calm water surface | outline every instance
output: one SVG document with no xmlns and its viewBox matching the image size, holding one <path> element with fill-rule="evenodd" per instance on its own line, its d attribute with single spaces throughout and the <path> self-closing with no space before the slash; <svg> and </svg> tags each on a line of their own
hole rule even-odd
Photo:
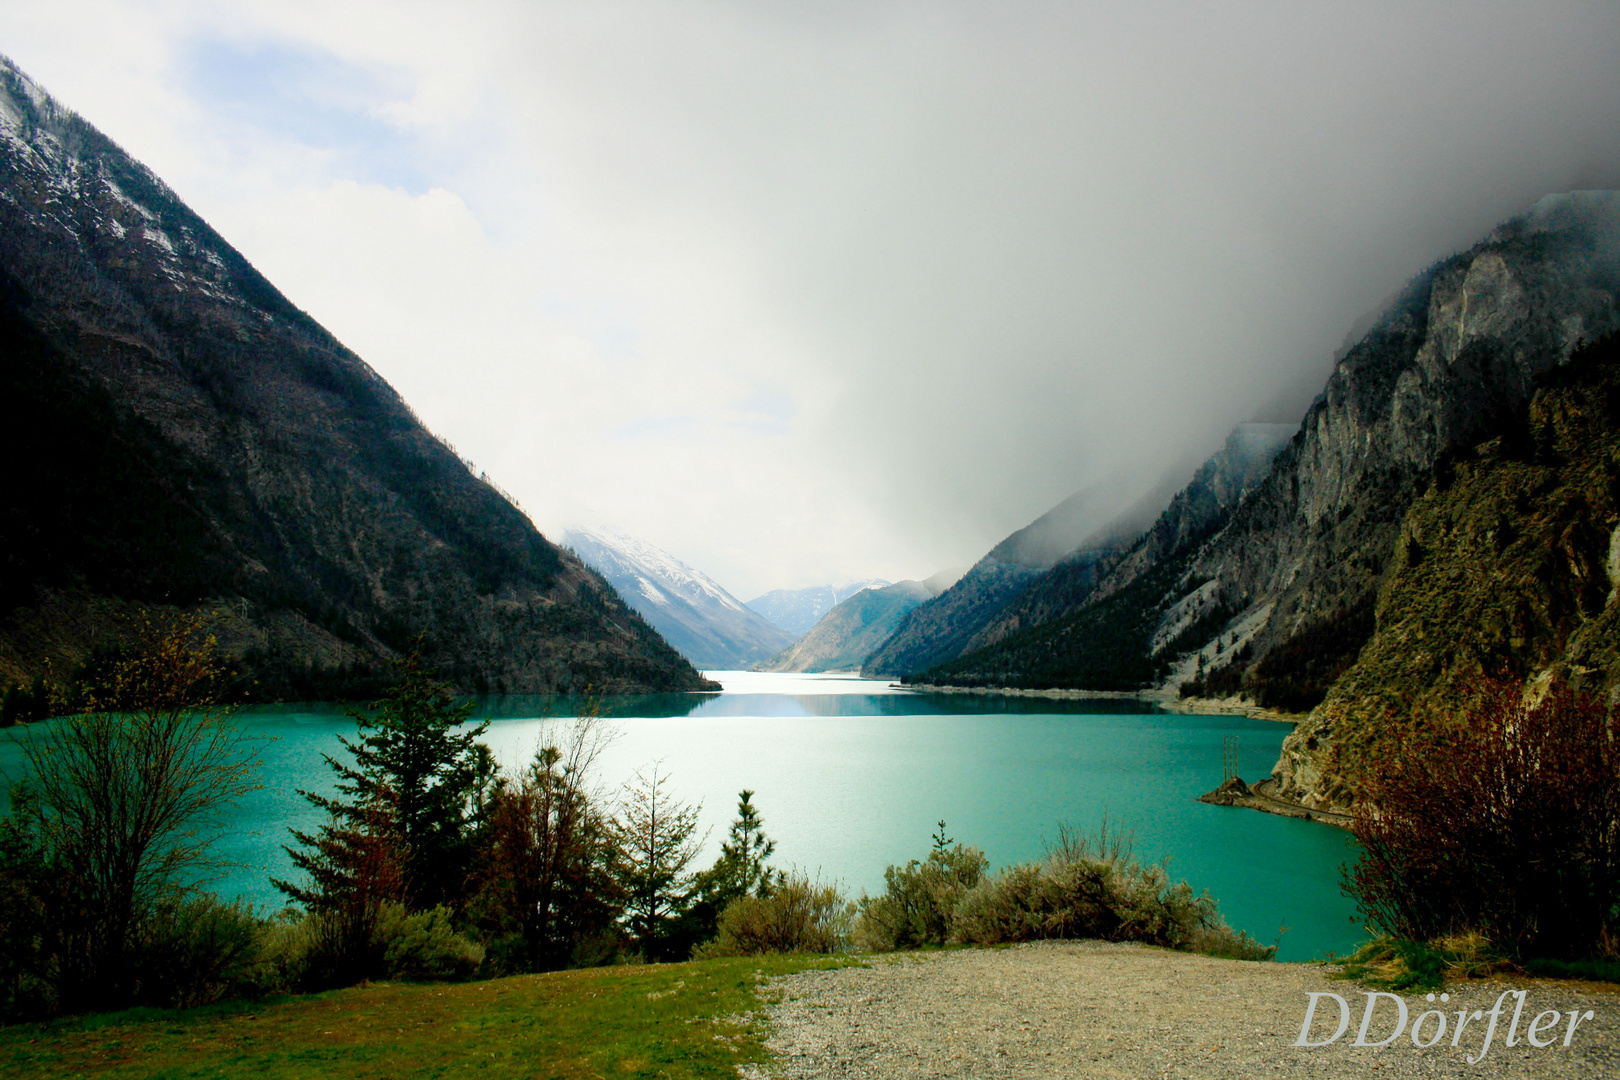
<svg viewBox="0 0 1620 1080">
<path fill-rule="evenodd" d="M 726 688 L 721 694 L 653 695 L 604 699 L 601 707 L 617 736 L 597 761 L 597 780 L 610 791 L 654 763 L 670 776 L 666 791 L 697 805 L 710 835 L 700 862 L 711 862 L 735 810 L 738 790 L 749 787 L 777 846 L 775 862 L 840 882 L 853 893 L 881 891 L 885 866 L 925 856 L 940 818 L 952 838 L 984 849 L 993 867 L 1036 858 L 1061 821 L 1091 829 L 1104 818 L 1134 833 L 1138 856 L 1170 859 L 1171 874 L 1215 895 L 1228 922 L 1271 944 L 1283 926 L 1281 959 L 1300 959 L 1352 948 L 1361 938 L 1353 907 L 1338 891 L 1338 867 L 1355 856 L 1348 834 L 1328 826 L 1194 801 L 1220 782 L 1222 738 L 1237 735 L 1242 775 L 1250 781 L 1269 774 L 1289 725 L 1238 717 L 1173 715 L 1137 703 L 917 694 L 850 677 L 711 672 Z M 245 709 L 241 720 L 262 742 L 262 786 L 233 811 L 223 853 L 241 865 L 214 886 L 222 893 L 274 908 L 283 902 L 268 880 L 293 873 L 283 845 L 289 825 L 312 831 L 322 822 L 295 789 L 331 790 L 331 775 L 321 759 L 355 728 L 340 706 L 302 705 Z M 516 767 L 533 754 L 548 719 L 574 716 L 581 702 L 564 698 L 499 698 L 482 701 L 479 715 L 492 718 L 485 738 L 503 765 Z M 0 768 L 15 778 L 19 751 L 10 740 L 0 740 Z"/>
</svg>

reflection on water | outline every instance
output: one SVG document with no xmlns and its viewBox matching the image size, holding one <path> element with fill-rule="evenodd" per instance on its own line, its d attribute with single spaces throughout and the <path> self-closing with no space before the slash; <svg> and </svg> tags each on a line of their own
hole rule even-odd
<svg viewBox="0 0 1620 1080">
<path fill-rule="evenodd" d="M 1222 740 L 1239 737 L 1241 774 L 1251 780 L 1269 773 L 1288 725 L 1239 717 L 1174 715 L 1135 702 L 917 693 L 847 676 L 805 676 L 720 672 L 723 693 L 604 697 L 600 710 L 618 735 L 597 763 L 597 779 L 610 795 L 639 769 L 660 760 L 674 797 L 701 806 L 701 825 L 710 831 L 702 860 L 715 858 L 741 788 L 752 788 L 782 866 L 799 865 L 855 892 L 882 890 L 884 866 L 925 855 L 936 821 L 946 818 L 951 836 L 983 848 L 994 867 L 1036 858 L 1061 821 L 1091 829 L 1104 815 L 1135 834 L 1140 857 L 1171 860 L 1171 873 L 1215 894 L 1230 922 L 1269 943 L 1285 923 L 1283 958 L 1304 959 L 1331 949 L 1343 953 L 1359 940 L 1352 907 L 1338 892 L 1338 867 L 1355 856 L 1348 834 L 1319 824 L 1198 803 L 1195 797 L 1220 782 Z M 237 807 L 220 854 L 240 865 L 215 887 L 268 908 L 282 903 L 268 881 L 293 871 L 283 846 L 289 826 L 310 831 L 321 819 L 295 789 L 330 793 L 333 779 L 322 755 L 341 755 L 340 735 L 354 736 L 354 724 L 340 704 L 303 705 L 246 709 L 240 719 L 262 738 L 262 786 Z M 505 697 L 481 700 L 478 715 L 492 720 L 485 739 L 504 767 L 518 767 L 534 752 L 549 720 L 577 715 L 586 702 L 576 698 Z M 0 767 L 15 777 L 20 747 L 0 737 Z M 28 737 L 48 736 L 49 725 L 39 725 Z"/>
<path fill-rule="evenodd" d="M 569 718 L 594 705 L 601 716 L 612 718 L 668 718 L 688 716 L 898 716 L 1028 714 L 1075 715 L 1150 714 L 1162 711 L 1151 703 L 1115 698 L 1059 699 L 991 694 L 917 692 L 886 680 L 865 679 L 849 674 L 766 673 L 742 671 L 707 671 L 702 674 L 721 683 L 722 692 L 587 696 L 574 695 L 510 695 L 479 698 L 477 715 L 494 719 Z"/>
</svg>

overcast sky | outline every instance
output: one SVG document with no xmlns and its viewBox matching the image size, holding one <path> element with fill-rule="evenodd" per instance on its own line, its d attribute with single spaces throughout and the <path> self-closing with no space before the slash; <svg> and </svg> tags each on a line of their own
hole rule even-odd
<svg viewBox="0 0 1620 1080">
<path fill-rule="evenodd" d="M 669 550 L 739 594 L 868 576 L 917 577 L 964 564 L 1077 489 L 1094 489 L 1099 516 L 1208 455 L 1237 421 L 1302 413 L 1352 324 L 1424 266 L 1463 247 L 1546 192 L 1620 185 L 1620 6 L 1612 3 L 1070 3 L 440 3 L 91 3 L 0 0 L 0 51 L 152 168 L 278 286 L 383 374 L 436 430 L 516 495 L 548 534 L 567 523 L 608 524 Z"/>
</svg>

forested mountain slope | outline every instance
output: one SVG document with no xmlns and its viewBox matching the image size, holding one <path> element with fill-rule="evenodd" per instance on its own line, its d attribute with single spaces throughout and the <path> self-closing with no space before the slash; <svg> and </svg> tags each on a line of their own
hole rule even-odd
<svg viewBox="0 0 1620 1080">
<path fill-rule="evenodd" d="M 592 572 L 543 538 L 524 515 L 429 432 L 380 376 L 290 303 L 152 173 L 0 60 L 0 435 L 10 467 L 0 502 L 0 681 L 69 673 L 97 651 L 118 648 L 130 619 L 153 609 L 205 609 L 227 655 L 261 699 L 365 693 L 387 676 L 386 661 L 419 640 L 429 663 L 465 691 L 694 689 L 705 682 Z"/>
</svg>

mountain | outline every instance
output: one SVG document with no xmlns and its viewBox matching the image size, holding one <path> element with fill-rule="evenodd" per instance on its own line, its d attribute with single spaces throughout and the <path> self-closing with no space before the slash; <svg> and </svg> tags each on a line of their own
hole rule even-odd
<svg viewBox="0 0 1620 1080">
<path fill-rule="evenodd" d="M 874 578 L 837 585 L 812 586 L 793 590 L 773 590 L 746 602 L 745 606 L 796 637 L 805 634 L 832 608 L 865 589 L 879 589 L 892 584 L 887 580 Z"/>
<path fill-rule="evenodd" d="M 905 617 L 918 605 L 940 594 L 956 575 L 946 572 L 923 581 L 908 580 L 880 588 L 867 588 L 844 600 L 830 611 L 802 638 L 780 654 L 757 666 L 757 671 L 812 672 L 858 670 L 869 655 L 891 637 Z"/>
<path fill-rule="evenodd" d="M 1120 553 L 1152 520 L 1155 513 L 1172 491 L 1156 489 L 1101 527 L 1097 525 L 1098 512 L 1089 493 L 1080 491 L 999 543 L 944 593 L 918 606 L 900 625 L 893 636 L 864 662 L 861 673 L 869 677 L 899 677 L 950 661 L 973 647 L 976 638 L 1032 584 L 1062 560 L 1078 585 Z"/>
<path fill-rule="evenodd" d="M 1121 589 L 1158 562 L 1165 552 L 1186 547 L 1214 533 L 1247 494 L 1269 474 L 1276 456 L 1300 428 L 1297 424 L 1247 423 L 1236 426 L 1220 449 L 1200 467 L 1186 487 L 1176 494 L 1147 531 L 1131 538 L 1131 545 L 1113 558 L 1105 558 L 1108 549 L 1091 548 L 1052 567 L 966 643 L 964 654 L 986 648 L 1024 628 L 1037 626 L 1085 604 L 1105 581 L 1109 589 Z"/>
<path fill-rule="evenodd" d="M 69 673 L 98 653 L 118 648 L 145 614 L 182 609 L 207 612 L 224 654 L 260 699 L 369 695 L 389 676 L 387 661 L 412 648 L 462 691 L 689 690 L 710 685 L 584 565 L 546 540 L 520 511 L 425 428 L 382 378 L 282 295 L 152 173 L 0 58 L 0 440 L 11 467 L 0 495 L 0 682 Z"/>
<path fill-rule="evenodd" d="M 1319 708 L 1289 739 L 1279 771 L 1286 793 L 1310 805 L 1343 807 L 1354 798 L 1354 781 L 1341 771 L 1346 750 L 1335 717 L 1352 715 L 1370 685 L 1358 663 L 1383 632 L 1388 592 L 1410 561 L 1401 536 L 1433 536 L 1438 524 L 1408 517 L 1430 489 L 1491 440 L 1525 430 L 1538 380 L 1557 370 L 1582 342 L 1600 339 L 1620 326 L 1620 193 L 1578 192 L 1546 197 L 1468 250 L 1437 263 L 1411 280 L 1359 341 L 1341 357 L 1322 392 L 1264 480 L 1221 521 L 1160 542 L 1147 537 L 1101 581 L 1083 605 L 918 677 L 951 685 L 1064 686 L 1086 689 L 1182 688 L 1198 695 L 1242 695 L 1253 702 L 1297 713 Z M 1505 511 L 1495 540 L 1531 531 L 1531 501 Z M 1441 634 L 1439 641 L 1407 639 L 1404 648 L 1455 650 L 1457 636 Z M 1350 727 L 1364 743 L 1387 719 L 1381 714 L 1371 727 Z M 1479 588 L 1498 588 L 1489 575 L 1473 579 Z"/>
<path fill-rule="evenodd" d="M 1522 425 L 1441 458 L 1427 491 L 1407 510 L 1377 602 L 1375 630 L 1350 667 L 1332 684 L 1323 703 L 1285 741 L 1278 771 L 1280 793 L 1311 806 L 1344 805 L 1354 800 L 1355 782 L 1379 748 L 1388 716 L 1455 714 L 1480 675 L 1505 676 L 1541 689 L 1554 680 L 1607 699 L 1620 684 L 1620 441 L 1620 337 L 1612 336 L 1581 350 L 1564 366 L 1540 374 Z"/>
<path fill-rule="evenodd" d="M 703 669 L 742 670 L 781 651 L 793 641 L 793 636 L 746 607 L 712 579 L 649 543 L 609 530 L 574 527 L 565 531 L 563 542 L 614 585 L 620 595 L 692 663 Z"/>
</svg>

